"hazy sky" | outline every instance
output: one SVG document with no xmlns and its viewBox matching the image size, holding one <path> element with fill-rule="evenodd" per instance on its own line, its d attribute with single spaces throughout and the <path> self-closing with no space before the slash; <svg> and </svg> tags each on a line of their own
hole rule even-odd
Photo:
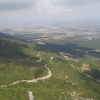
<svg viewBox="0 0 100 100">
<path fill-rule="evenodd" d="M 52 21 L 50 20 L 57 21 L 61 21 L 78 20 L 88 19 L 93 20 L 100 19 L 100 0 L 0 0 L 0 22 L 4 23 L 5 22 L 20 22 L 27 21 L 25 22 L 44 21 Z"/>
</svg>

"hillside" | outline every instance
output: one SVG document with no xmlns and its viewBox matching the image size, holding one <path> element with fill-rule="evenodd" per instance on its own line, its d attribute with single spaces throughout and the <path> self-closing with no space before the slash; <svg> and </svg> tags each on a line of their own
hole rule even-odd
<svg viewBox="0 0 100 100">
<path fill-rule="evenodd" d="M 0 84 L 0 100 L 29 100 L 29 91 L 32 91 L 34 98 L 35 96 L 34 100 L 99 100 L 100 98 L 100 81 L 99 83 L 100 77 L 100 73 L 99 69 L 100 61 L 92 61 L 89 58 L 93 57 L 90 55 L 85 54 L 83 58 L 78 62 L 75 61 L 71 59 L 66 59 L 65 56 L 61 55 L 59 52 L 63 52 L 71 50 L 72 50 L 72 45 L 66 44 L 71 48 L 68 50 L 63 46 L 65 45 L 60 44 L 48 43 L 50 44 L 40 45 L 21 41 L 9 36 L 8 38 L 6 34 L 4 34 L 0 33 Z M 34 79 L 38 80 L 37 82 L 33 82 L 23 81 L 21 80 L 31 80 Z M 52 76 L 48 77 L 43 80 L 41 78 L 50 74 L 51 71 Z M 71 51 L 67 53 L 73 54 L 72 51 Z M 17 82 L 16 85 L 12 83 Z M 88 56 L 88 59 L 84 58 Z M 62 51 L 63 49 L 64 48 L 65 51 Z"/>
<path fill-rule="evenodd" d="M 38 77 L 46 74 L 47 73 L 45 68 L 44 67 L 45 64 L 43 60 L 41 62 L 37 62 L 40 58 L 36 56 L 38 55 L 34 54 L 36 55 L 33 54 L 36 53 L 38 54 L 38 52 L 36 52 L 32 49 L 33 47 L 33 45 L 27 44 L 21 41 L 13 39 L 13 38 L 6 37 L 6 34 L 3 34 L 0 38 L 0 84 L 10 84 L 12 82 L 19 80 L 26 79 L 30 79 Z"/>
</svg>

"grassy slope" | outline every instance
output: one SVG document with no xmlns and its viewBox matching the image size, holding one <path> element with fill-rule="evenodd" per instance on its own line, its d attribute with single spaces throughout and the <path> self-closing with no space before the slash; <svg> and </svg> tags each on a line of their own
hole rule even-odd
<svg viewBox="0 0 100 100">
<path fill-rule="evenodd" d="M 44 81 L 40 81 L 37 83 L 25 83 L 27 82 L 17 84 L 15 85 L 4 88 L 0 87 L 0 100 L 29 100 L 28 93 L 28 91 L 32 91 L 34 96 L 35 96 L 35 100 L 76 100 L 74 99 L 81 100 L 88 100 L 85 98 L 92 98 L 95 100 L 99 100 L 100 98 L 100 84 L 99 84 L 92 80 L 86 77 L 85 75 L 78 71 L 83 62 L 84 63 L 88 63 L 93 66 L 90 67 L 93 68 L 99 68 L 100 62 L 94 62 L 94 63 L 88 60 L 83 60 L 79 63 L 76 63 L 71 61 L 67 61 L 62 57 L 52 53 L 47 52 L 46 51 L 44 55 L 42 51 L 41 50 L 40 56 L 48 65 L 52 73 L 53 74 L 51 78 Z M 17 54 L 10 59 L 6 59 L 4 56 L 1 60 L 0 58 L 0 70 L 2 74 L 0 76 L 0 84 L 8 84 L 14 81 L 24 79 L 30 79 L 38 72 L 38 68 L 44 71 L 42 74 L 37 76 L 37 77 L 41 77 L 43 75 L 47 74 L 45 69 L 43 70 L 44 67 L 42 67 L 44 63 L 43 61 L 40 65 L 40 63 L 36 63 L 34 59 L 34 62 L 33 59 L 25 59 L 28 57 L 19 56 L 16 58 Z M 27 44 L 28 46 L 28 48 L 24 47 L 21 46 L 21 52 L 22 52 L 29 57 L 32 56 L 37 56 L 38 52 L 33 49 L 33 44 Z M 17 43 L 19 45 L 26 44 L 26 43 L 13 40 L 6 40 L 8 41 Z M 52 55 L 54 58 L 52 62 L 50 64 L 49 60 Z M 71 66 L 72 63 L 77 69 L 77 70 L 73 69 Z"/>
<path fill-rule="evenodd" d="M 62 100 L 66 100 L 65 98 L 67 98 L 67 100 L 73 100 L 76 98 L 79 100 L 81 99 L 81 97 L 85 99 L 83 100 L 86 100 L 86 98 L 93 98 L 95 100 L 99 100 L 100 96 L 100 85 L 92 80 L 88 78 L 81 73 L 80 74 L 78 70 L 75 70 L 69 65 L 73 62 L 64 60 L 65 59 L 61 57 L 53 54 L 47 53 L 44 55 L 43 56 L 41 52 L 41 56 L 45 59 L 48 58 L 50 58 L 51 55 L 55 57 L 54 58 L 53 62 L 49 63 L 49 60 L 47 59 L 48 67 L 50 68 L 53 75 L 52 76 L 50 79 L 44 81 L 40 81 L 37 83 L 24 83 L 16 84 L 16 85 L 5 88 L 1 88 L 2 92 L 1 90 L 0 94 L 2 94 L 2 99 L 0 100 L 7 100 L 4 98 L 8 98 L 8 100 L 14 100 L 12 99 L 18 100 L 22 99 L 23 100 L 28 100 L 28 92 L 30 89 L 33 93 L 35 97 L 35 100 L 59 100 L 60 97 L 61 99 Z M 58 62 L 58 58 L 62 60 L 60 60 Z M 74 63 L 74 65 L 78 65 L 76 64 Z M 75 94 L 75 96 L 71 96 Z M 12 92 L 13 90 L 13 94 Z M 23 95 L 20 95 L 21 94 Z"/>
<path fill-rule="evenodd" d="M 2 37 L 1 39 L 0 37 L 0 84 L 9 84 L 15 81 L 20 80 L 27 79 L 25 80 L 30 79 L 31 79 L 42 76 L 47 74 L 47 72 L 45 68 L 44 67 L 44 61 L 37 63 L 39 62 L 35 62 L 41 58 L 36 57 L 38 52 L 34 51 L 33 48 L 34 46 L 31 44 L 27 44 L 21 41 L 13 39 L 7 38 Z M 39 72 L 41 69 L 41 75 Z"/>
</svg>

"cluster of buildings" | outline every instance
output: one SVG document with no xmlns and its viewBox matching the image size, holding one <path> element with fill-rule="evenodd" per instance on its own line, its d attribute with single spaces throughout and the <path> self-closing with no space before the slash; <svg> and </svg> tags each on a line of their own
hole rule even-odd
<svg viewBox="0 0 100 100">
<path fill-rule="evenodd" d="M 81 59 L 77 59 L 73 57 L 74 56 L 68 53 L 63 52 L 59 52 L 59 54 L 65 58 L 67 60 L 76 61 L 74 62 L 79 62 L 80 60 Z"/>
</svg>

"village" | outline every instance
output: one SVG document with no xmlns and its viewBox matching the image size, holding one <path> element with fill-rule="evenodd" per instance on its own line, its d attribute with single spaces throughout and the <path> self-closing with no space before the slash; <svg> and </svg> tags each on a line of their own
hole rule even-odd
<svg viewBox="0 0 100 100">
<path fill-rule="evenodd" d="M 68 53 L 63 52 L 59 52 L 59 54 L 65 58 L 67 60 L 76 61 L 74 62 L 79 62 L 80 60 L 81 59 L 77 59 L 73 57 L 74 56 Z"/>
</svg>

